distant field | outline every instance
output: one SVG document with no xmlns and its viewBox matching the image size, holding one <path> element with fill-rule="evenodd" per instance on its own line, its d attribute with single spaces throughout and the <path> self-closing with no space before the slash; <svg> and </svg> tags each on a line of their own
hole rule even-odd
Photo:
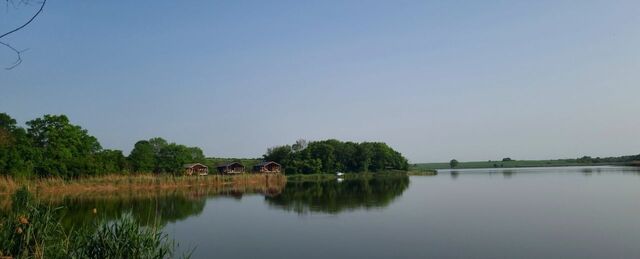
<svg viewBox="0 0 640 259">
<path fill-rule="evenodd" d="M 562 159 L 560 160 L 525 160 L 503 161 L 481 161 L 459 162 L 459 164 L 455 167 L 459 169 L 484 168 L 506 168 L 525 167 L 570 166 L 584 166 L 607 165 L 611 165 L 622 164 L 620 163 L 582 163 L 578 162 L 574 159 Z M 425 170 L 432 169 L 449 169 L 450 167 L 448 162 L 442 162 L 440 163 L 422 163 L 414 164 L 413 168 Z"/>
</svg>

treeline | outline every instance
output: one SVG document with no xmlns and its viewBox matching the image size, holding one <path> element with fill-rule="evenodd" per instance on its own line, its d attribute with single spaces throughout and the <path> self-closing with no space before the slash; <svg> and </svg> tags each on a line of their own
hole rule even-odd
<svg viewBox="0 0 640 259">
<path fill-rule="evenodd" d="M 138 141 L 135 145 L 128 158 L 131 168 L 135 172 L 175 173 L 181 172 L 183 164 L 190 163 L 202 163 L 206 160 L 203 151 L 197 147 L 189 147 L 174 143 L 169 143 L 165 140 L 161 138 L 153 138 L 151 139 Z"/>
<path fill-rule="evenodd" d="M 205 158 L 201 149 L 168 142 L 161 138 L 137 141 L 130 156 L 126 157 L 121 150 L 103 149 L 97 139 L 80 126 L 73 125 L 65 115 L 48 115 L 26 122 L 27 128 L 19 127 L 14 119 L 5 113 L 0 113 L 0 175 L 19 176 L 35 176 L 48 177 L 52 176 L 68 178 L 89 175 L 96 175 L 112 173 L 153 172 L 162 173 L 177 173 L 181 171 L 183 163 L 204 162 Z"/>
<path fill-rule="evenodd" d="M 408 162 L 406 158 L 386 144 L 378 142 L 364 142 L 360 143 L 350 142 L 343 142 L 333 139 L 329 140 L 308 142 L 304 140 L 298 140 L 295 144 L 291 145 L 278 146 L 268 149 L 267 153 L 263 156 L 265 160 L 279 162 L 284 168 L 286 174 L 304 174 L 346 172 L 376 172 L 388 170 L 408 170 Z"/>
<path fill-rule="evenodd" d="M 610 163 L 626 163 L 640 161 L 640 154 L 636 155 L 623 156 L 615 157 L 603 157 L 605 158 L 597 157 L 593 158 L 589 156 L 585 156 L 576 159 L 576 162 L 581 163 L 593 164 Z"/>
</svg>

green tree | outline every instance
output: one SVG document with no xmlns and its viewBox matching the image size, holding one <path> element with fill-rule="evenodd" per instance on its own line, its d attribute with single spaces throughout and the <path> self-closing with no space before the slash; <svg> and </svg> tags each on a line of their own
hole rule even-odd
<svg viewBox="0 0 640 259">
<path fill-rule="evenodd" d="M 167 173 L 180 173 L 184 164 L 197 162 L 201 163 L 205 163 L 205 157 L 202 150 L 197 147 L 189 147 L 174 143 L 169 143 L 164 139 L 157 137 L 146 140 L 142 140 L 137 142 L 134 147 L 128 158 L 130 164 L 135 172 L 146 172 Z"/>
<path fill-rule="evenodd" d="M 407 170 L 409 165 L 407 159 L 384 143 L 378 142 L 365 142 L 361 143 L 345 142 L 333 139 L 319 141 L 314 141 L 306 143 L 306 148 L 299 148 L 302 144 L 298 141 L 294 148 L 288 145 L 269 148 L 263 158 L 267 160 L 275 161 L 283 165 L 287 174 L 295 174 L 300 173 L 305 174 L 325 172 L 326 173 L 332 173 L 337 171 L 352 172 L 374 172 L 388 170 Z"/>
<path fill-rule="evenodd" d="M 142 140 L 135 143 L 134 148 L 131 152 L 128 158 L 130 164 L 135 172 L 151 172 L 155 169 L 156 165 L 156 154 L 153 147 L 150 142 L 146 140 Z"/>
<path fill-rule="evenodd" d="M 33 158 L 35 155 L 36 150 L 32 146 L 31 142 L 23 128 L 17 126 L 17 121 L 5 113 L 0 113 L 0 175 L 23 176 L 27 176 L 31 174 L 33 170 Z"/>
<path fill-rule="evenodd" d="M 95 172 L 95 164 L 93 164 L 92 156 L 102 149 L 96 138 L 88 134 L 87 130 L 83 129 L 79 126 L 71 124 L 65 115 L 46 115 L 41 118 L 34 119 L 26 123 L 29 127 L 27 131 L 27 135 L 31 140 L 34 148 L 36 148 L 40 157 L 36 158 L 36 174 L 43 176 L 53 176 L 74 177 L 87 172 Z"/>
<path fill-rule="evenodd" d="M 334 152 L 335 149 L 334 146 L 325 142 L 316 142 L 309 145 L 305 151 L 308 151 L 311 158 L 320 160 L 322 164 L 322 172 L 328 172 L 332 173 L 336 170 L 335 166 L 336 158 Z"/>
<path fill-rule="evenodd" d="M 285 146 L 278 146 L 270 148 L 267 150 L 266 154 L 263 155 L 264 160 L 270 161 L 274 161 L 281 164 L 287 164 L 289 161 L 293 152 L 292 148 L 288 145 L 283 145 Z"/>
<path fill-rule="evenodd" d="M 459 163 L 456 159 L 452 159 L 449 163 L 450 167 L 453 168 L 457 167 Z"/>
<path fill-rule="evenodd" d="M 106 150 L 102 150 L 95 155 L 95 161 L 97 165 L 97 173 L 119 173 L 128 171 L 128 164 L 126 158 L 120 150 L 108 150 L 104 149 Z"/>
<path fill-rule="evenodd" d="M 190 148 L 186 146 L 173 143 L 163 146 L 160 152 L 158 158 L 158 164 L 155 172 L 168 173 L 179 173 L 181 170 L 183 165 L 187 163 L 200 162 L 204 162 L 204 156 L 202 155 L 202 151 L 198 148 Z"/>
</svg>

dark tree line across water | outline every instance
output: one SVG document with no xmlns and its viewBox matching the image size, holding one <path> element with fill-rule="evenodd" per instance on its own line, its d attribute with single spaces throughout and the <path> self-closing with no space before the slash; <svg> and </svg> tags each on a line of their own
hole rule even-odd
<svg viewBox="0 0 640 259">
<path fill-rule="evenodd" d="M 589 164 L 610 163 L 623 163 L 635 161 L 640 161 L 640 154 L 636 155 L 634 155 L 615 157 L 603 157 L 605 158 L 597 157 L 594 158 L 589 156 L 584 156 L 577 159 L 576 158 L 576 162 L 581 163 Z"/>
<path fill-rule="evenodd" d="M 379 177 L 349 179 L 342 182 L 334 181 L 308 181 L 298 182 L 294 181 L 288 182 L 283 192 L 279 195 L 265 198 L 269 205 L 302 214 L 313 212 L 319 212 L 335 214 L 345 211 L 360 209 L 367 209 L 385 207 L 398 197 L 408 188 L 410 180 L 408 176 L 403 174 L 392 174 Z"/>
<path fill-rule="evenodd" d="M 298 140 L 295 144 L 270 148 L 264 156 L 264 160 L 274 161 L 282 164 L 287 174 L 310 174 L 326 172 L 332 173 L 337 171 L 344 172 L 378 172 L 388 170 L 407 170 L 409 165 L 407 159 L 386 144 L 379 142 L 364 142 L 360 143 L 350 142 L 344 142 L 333 139 L 328 140 L 308 142 L 303 140 Z"/>
<path fill-rule="evenodd" d="M 172 143 L 162 138 L 153 138 L 136 142 L 129 156 L 125 156 L 121 150 L 103 149 L 98 140 L 80 126 L 72 124 L 65 115 L 47 115 L 26 122 L 26 128 L 18 126 L 17 121 L 5 113 L 0 113 L 0 174 L 16 177 L 55 177 L 72 178 L 82 176 L 94 176 L 107 174 L 148 172 L 177 174 L 182 173 L 182 166 L 187 163 L 202 163 L 213 167 L 218 159 L 206 158 L 201 148 Z M 292 174 L 301 173 L 305 174 L 325 172 L 375 172 L 389 170 L 407 170 L 408 166 L 407 159 L 384 143 L 376 142 L 355 143 L 333 140 L 311 142 L 299 141 L 295 144 L 270 148 L 264 156 L 264 160 L 275 161 L 283 165 L 286 173 Z"/>
</svg>

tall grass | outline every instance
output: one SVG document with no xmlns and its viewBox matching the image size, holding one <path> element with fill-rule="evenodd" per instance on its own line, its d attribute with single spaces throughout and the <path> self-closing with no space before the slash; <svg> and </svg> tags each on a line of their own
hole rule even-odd
<svg viewBox="0 0 640 259">
<path fill-rule="evenodd" d="M 78 248 L 71 250 L 70 256 L 80 258 L 168 258 L 172 256 L 175 243 L 169 240 L 167 234 L 162 233 L 155 227 L 141 227 L 139 223 L 129 214 L 125 214 L 113 223 L 108 223 L 103 221 L 99 222 L 95 225 L 95 230 L 92 228 L 86 228 L 83 230 L 79 230 L 80 234 L 73 238 L 73 246 Z"/>
<path fill-rule="evenodd" d="M 0 178 L 0 194 L 9 194 L 14 192 L 21 186 L 26 186 L 31 192 L 54 194 L 59 195 L 79 193 L 104 193 L 128 190 L 174 189 L 188 187 L 218 187 L 220 188 L 229 186 L 236 187 L 243 187 L 264 186 L 286 183 L 286 178 L 282 175 L 248 174 L 236 175 L 232 176 L 224 175 L 192 176 L 181 176 L 146 174 L 132 175 L 115 175 L 110 175 L 91 177 L 83 177 L 75 179 L 50 178 L 32 179 L 15 179 L 8 177 L 4 177 Z"/>
<path fill-rule="evenodd" d="M 156 226 L 152 227 L 142 227 L 131 215 L 125 215 L 111 223 L 97 217 L 93 225 L 86 225 L 76 229 L 66 230 L 60 222 L 60 208 L 55 208 L 36 202 L 26 188 L 19 188 L 12 198 L 11 211 L 0 217 L 0 257 L 17 258 L 171 258 L 176 244 Z"/>
</svg>

